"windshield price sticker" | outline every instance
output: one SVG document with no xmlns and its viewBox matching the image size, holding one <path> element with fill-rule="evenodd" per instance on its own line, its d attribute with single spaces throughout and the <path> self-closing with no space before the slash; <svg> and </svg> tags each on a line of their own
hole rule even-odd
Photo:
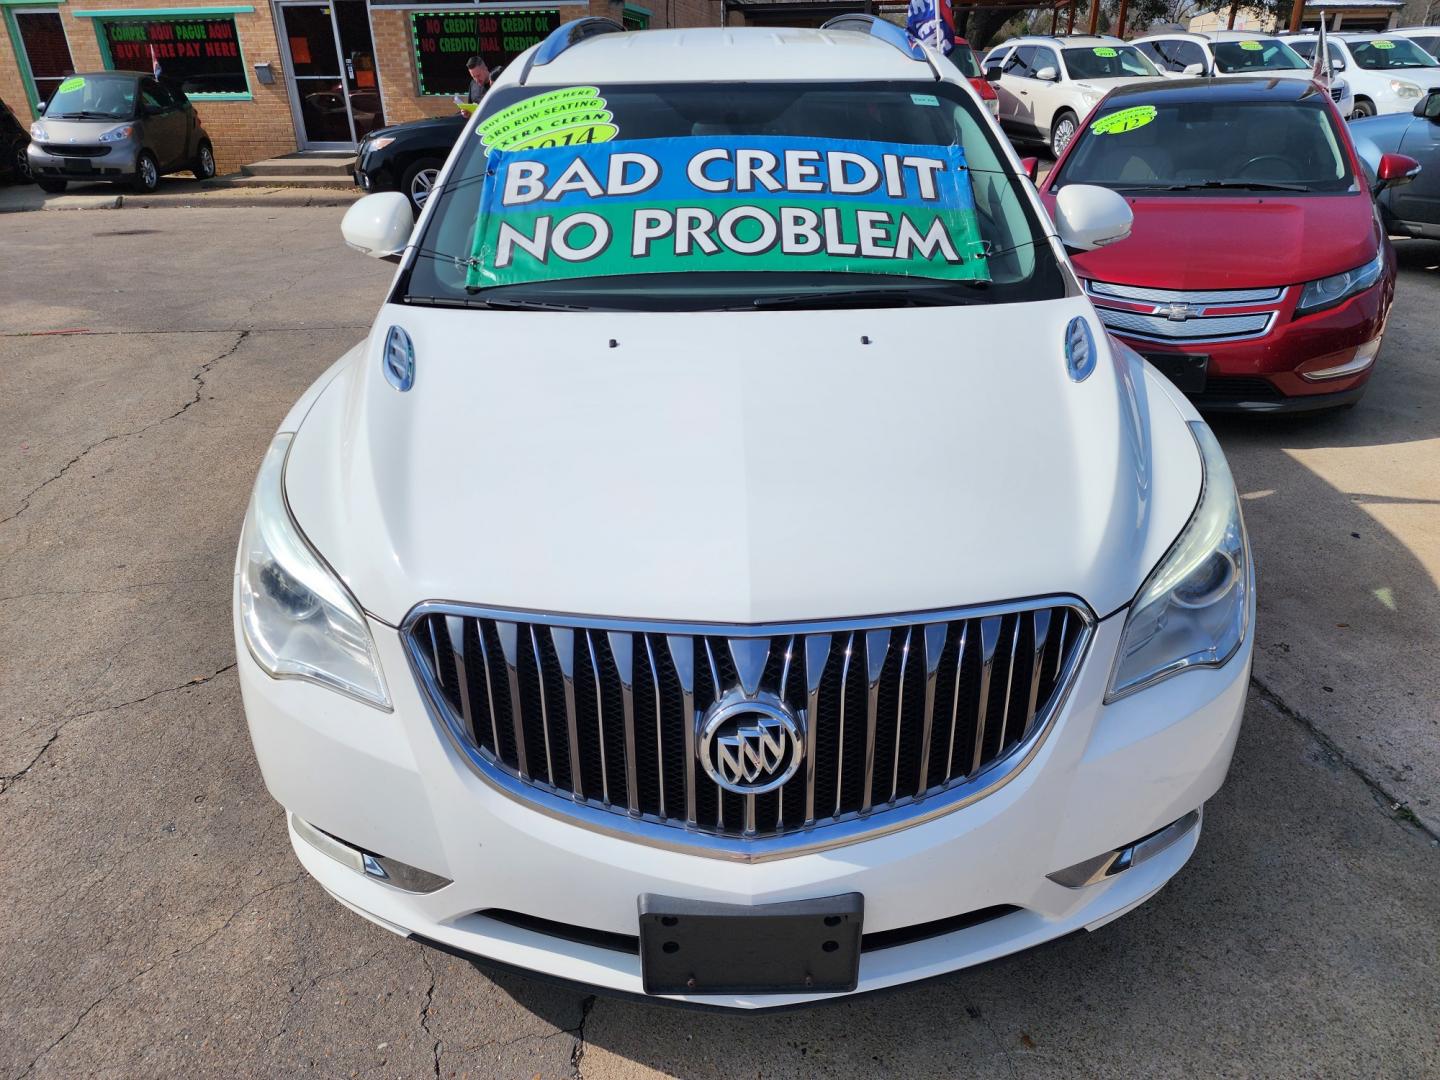
<svg viewBox="0 0 1440 1080">
<path fill-rule="evenodd" d="M 1394 43 L 1388 40 L 1382 40 L 1378 39 L 1371 42 L 1372 47 L 1376 49 L 1385 50 L 1394 49 Z"/>
<path fill-rule="evenodd" d="M 1112 58 L 1118 55 L 1116 49 L 1109 47 L 1096 47 L 1091 50 L 1096 56 L 1104 58 Z"/>
<path fill-rule="evenodd" d="M 497 150 L 489 156 L 466 283 L 472 289 L 536 281 L 684 271 L 837 271 L 981 281 L 990 280 L 963 147 L 766 136 L 691 137 L 617 141 L 598 145 Z"/>
<path fill-rule="evenodd" d="M 489 152 L 495 150 L 514 150 L 605 142 L 614 139 L 620 132 L 597 87 L 577 86 L 537 95 L 499 111 L 479 125 L 477 133 Z"/>
<path fill-rule="evenodd" d="M 1157 112 L 1156 107 L 1148 105 L 1133 107 L 1109 114 L 1091 124 L 1091 133 L 1098 135 L 1121 134 L 1145 126 L 1154 120 Z"/>
<path fill-rule="evenodd" d="M 1239 46 L 1242 50 L 1249 51 L 1262 51 L 1262 45 L 1260 41 L 1246 40 L 1239 42 Z"/>
<path fill-rule="evenodd" d="M 72 77 L 61 82 L 58 88 L 58 92 L 68 92 L 81 89 L 85 84 L 85 79 L 82 77 Z"/>
</svg>

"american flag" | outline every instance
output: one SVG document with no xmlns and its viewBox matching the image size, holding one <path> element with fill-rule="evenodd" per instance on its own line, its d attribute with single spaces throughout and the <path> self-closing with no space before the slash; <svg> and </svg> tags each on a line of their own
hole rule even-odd
<svg viewBox="0 0 1440 1080">
<path fill-rule="evenodd" d="M 1332 75 L 1326 30 L 1326 18 L 1322 12 L 1320 18 L 1318 39 L 1312 69 L 1313 77 L 1322 87 L 1329 89 L 1332 79 Z"/>
</svg>

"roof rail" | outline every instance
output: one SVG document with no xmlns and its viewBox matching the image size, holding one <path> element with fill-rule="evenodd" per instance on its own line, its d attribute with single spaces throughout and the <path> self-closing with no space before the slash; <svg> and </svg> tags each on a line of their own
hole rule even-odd
<svg viewBox="0 0 1440 1080">
<path fill-rule="evenodd" d="M 563 23 L 541 41 L 529 58 L 519 80 L 520 85 L 525 85 L 533 67 L 550 63 L 572 47 L 586 40 L 602 34 L 626 32 L 620 23 L 608 18 L 598 17 L 584 17 Z"/>
<path fill-rule="evenodd" d="M 848 13 L 834 17 L 823 23 L 820 29 L 851 31 L 870 35 L 896 48 L 911 58 L 929 64 L 938 79 L 940 74 L 919 42 L 903 28 L 876 16 L 859 13 Z"/>
</svg>

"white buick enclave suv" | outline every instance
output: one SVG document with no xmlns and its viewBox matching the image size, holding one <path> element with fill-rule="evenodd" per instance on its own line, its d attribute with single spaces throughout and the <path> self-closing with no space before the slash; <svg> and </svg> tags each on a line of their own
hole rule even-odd
<svg viewBox="0 0 1440 1080">
<path fill-rule="evenodd" d="M 821 29 L 624 32 L 602 19 L 568 24 L 506 69 L 459 141 L 417 225 L 402 194 L 370 195 L 346 213 L 346 242 L 400 265 L 371 334 L 318 380 L 286 417 L 261 466 L 237 555 L 234 622 L 243 697 L 257 757 L 303 866 L 340 901 L 385 928 L 442 948 L 620 993 L 754 1009 L 871 990 L 954 970 L 1109 921 L 1155 894 L 1195 850 L 1203 807 L 1225 777 L 1246 696 L 1254 602 L 1250 557 L 1235 488 L 1215 438 L 1182 396 L 1133 352 L 1106 337 L 1066 255 L 1125 237 L 1131 214 L 1113 192 L 1067 185 L 1052 224 L 1014 154 L 960 73 L 886 23 L 852 15 Z"/>
</svg>

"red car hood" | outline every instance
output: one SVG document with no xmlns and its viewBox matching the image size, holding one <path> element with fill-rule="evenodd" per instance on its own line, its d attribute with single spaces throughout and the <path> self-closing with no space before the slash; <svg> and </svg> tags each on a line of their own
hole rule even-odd
<svg viewBox="0 0 1440 1080">
<path fill-rule="evenodd" d="M 1151 197 L 1129 199 L 1135 216 L 1131 237 L 1112 246 L 1079 255 L 1074 261 L 1083 276 L 1112 283 L 1180 290 L 1243 288 L 1288 285 L 1336 274 L 1357 267 L 1373 257 L 1381 238 L 1371 200 L 1363 194 L 1331 196 Z M 1044 200 L 1053 214 L 1054 196 L 1047 192 Z"/>
</svg>

